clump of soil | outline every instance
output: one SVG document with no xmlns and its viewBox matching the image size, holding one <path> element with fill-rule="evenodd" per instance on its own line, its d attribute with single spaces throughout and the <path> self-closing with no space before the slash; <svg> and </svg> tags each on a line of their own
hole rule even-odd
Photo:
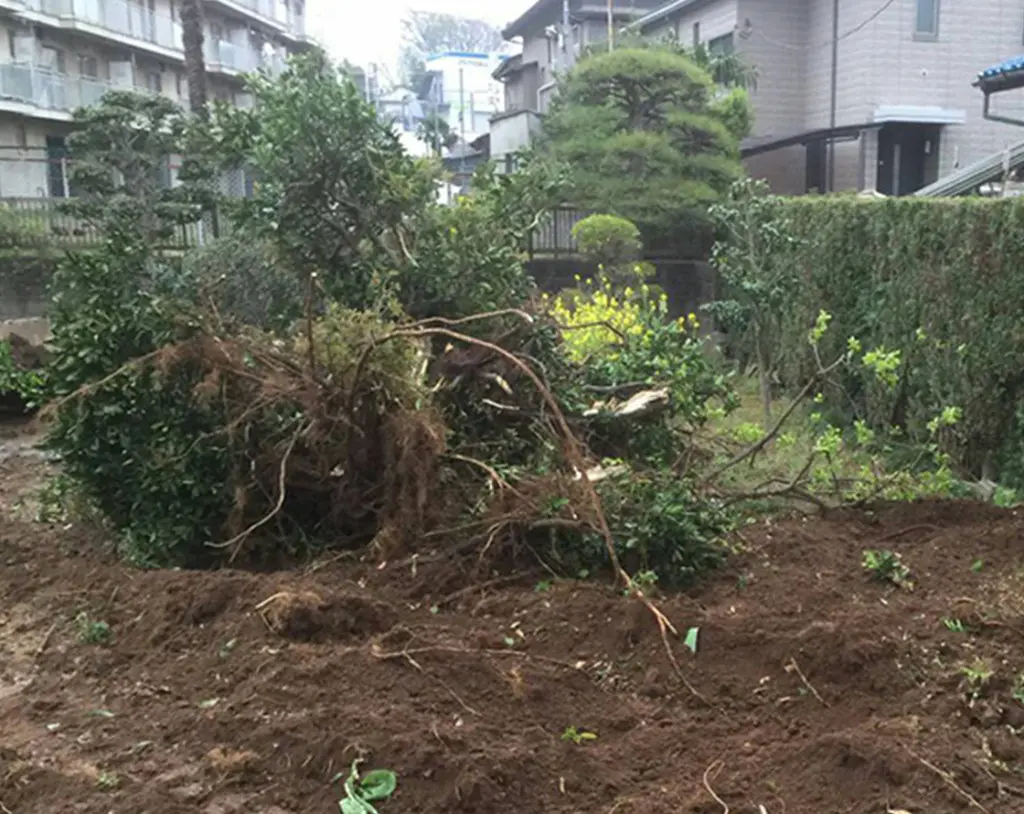
<svg viewBox="0 0 1024 814">
<path fill-rule="evenodd" d="M 342 563 L 284 573 L 134 571 L 80 542 L 81 529 L 35 524 L 18 514 L 18 496 L 0 491 L 4 531 L 0 538 L 0 803 L 16 814 L 74 811 L 86 814 L 303 814 L 336 812 L 343 777 L 357 758 L 365 769 L 390 768 L 400 778 L 394 799 L 377 804 L 381 814 L 574 812 L 737 813 L 1024 811 L 1024 549 L 1024 520 L 1015 513 L 969 504 L 918 504 L 821 520 L 773 522 L 744 533 L 746 553 L 688 595 L 666 597 L 659 604 L 681 633 L 669 642 L 682 674 L 673 669 L 657 626 L 644 605 L 598 583 L 552 582 L 544 575 L 485 575 L 478 587 L 456 583 L 452 560 Z M 894 550 L 913 573 L 914 590 L 871 578 L 860 563 L 867 548 Z M 89 645 L 81 638 L 81 617 L 110 625 L 109 643 Z M 27 462 L 0 462 L 4 482 L 22 483 Z M 690 628 L 698 628 L 695 654 L 683 642 Z"/>
<path fill-rule="evenodd" d="M 310 590 L 296 593 L 286 591 L 274 595 L 257 606 L 272 631 L 285 638 L 306 642 L 358 639 L 364 639 L 373 634 L 387 632 L 397 623 L 397 616 L 386 604 L 356 595 L 340 595 L 325 599 Z"/>
</svg>

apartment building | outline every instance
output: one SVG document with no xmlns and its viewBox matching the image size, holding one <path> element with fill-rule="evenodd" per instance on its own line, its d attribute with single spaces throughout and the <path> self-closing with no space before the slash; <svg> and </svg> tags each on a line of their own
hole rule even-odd
<svg viewBox="0 0 1024 814">
<path fill-rule="evenodd" d="M 123 89 L 159 93 L 187 105 L 187 95 L 179 4 L 174 0 L 0 0 L 0 198 L 43 198 L 67 196 L 66 141 L 74 108 L 97 102 L 108 90 Z M 242 106 L 251 104 L 242 84 L 242 74 L 261 68 L 280 70 L 288 53 L 309 44 L 305 31 L 304 0 L 205 0 L 205 50 L 211 96 Z"/>
<path fill-rule="evenodd" d="M 663 4 L 665 0 L 614 0 L 610 4 L 604 0 L 568 0 L 568 30 L 565 30 L 565 10 L 562 0 L 538 0 L 503 30 L 504 39 L 521 44 L 521 53 L 504 60 L 493 76 L 504 84 L 504 111 L 492 118 L 490 132 L 490 155 L 501 164 L 515 152 L 530 143 L 540 128 L 541 116 L 546 113 L 556 84 L 556 74 L 569 68 L 588 46 L 607 41 L 609 24 L 616 30 L 633 22 Z"/>
<path fill-rule="evenodd" d="M 739 54 L 758 71 L 757 86 L 751 93 L 755 114 L 755 132 L 742 146 L 751 175 L 767 179 L 776 191 L 793 195 L 811 191 L 873 190 L 892 195 L 907 194 L 1023 139 L 1024 130 L 983 117 L 982 96 L 972 84 L 981 69 L 1024 52 L 1024 13 L 1018 0 L 671 0 L 634 21 L 633 28 L 652 38 L 671 34 L 681 42 Z M 997 100 L 1000 114 L 1024 119 L 1024 94 L 1006 93 Z"/>
</svg>

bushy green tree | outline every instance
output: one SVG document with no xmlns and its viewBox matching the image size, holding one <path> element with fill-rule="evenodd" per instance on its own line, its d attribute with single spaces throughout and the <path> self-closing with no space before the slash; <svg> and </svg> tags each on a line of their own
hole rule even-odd
<svg viewBox="0 0 1024 814">
<path fill-rule="evenodd" d="M 706 224 L 706 207 L 721 198 L 732 182 L 742 175 L 738 144 L 751 125 L 745 92 L 741 87 L 720 95 L 711 76 L 693 61 L 670 47 L 625 49 L 584 59 L 562 80 L 544 127 L 549 154 L 571 167 L 572 201 L 581 208 L 619 215 L 637 223 L 648 244 L 673 238 L 681 230 Z"/>
<path fill-rule="evenodd" d="M 99 104 L 76 110 L 70 143 L 75 159 L 71 166 L 71 185 L 77 194 L 64 204 L 68 211 L 93 223 L 104 231 L 138 235 L 155 243 L 167 241 L 176 226 L 197 221 L 204 207 L 210 205 L 206 187 L 198 182 L 203 172 L 193 165 L 183 169 L 184 173 L 192 172 L 195 184 L 177 185 L 172 184 L 171 161 L 174 156 L 183 154 L 189 137 L 189 118 L 178 105 L 165 97 L 124 91 L 114 91 L 105 95 Z"/>
</svg>

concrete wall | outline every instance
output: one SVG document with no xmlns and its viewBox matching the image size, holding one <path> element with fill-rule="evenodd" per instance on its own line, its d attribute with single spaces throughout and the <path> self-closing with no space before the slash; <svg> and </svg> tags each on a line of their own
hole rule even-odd
<svg viewBox="0 0 1024 814">
<path fill-rule="evenodd" d="M 514 113 L 507 113 L 491 121 L 490 142 L 491 157 L 500 162 L 502 156 L 516 151 L 526 145 L 530 144 L 540 130 L 541 124 L 541 118 L 535 112 L 528 110 L 521 110 Z"/>
</svg>

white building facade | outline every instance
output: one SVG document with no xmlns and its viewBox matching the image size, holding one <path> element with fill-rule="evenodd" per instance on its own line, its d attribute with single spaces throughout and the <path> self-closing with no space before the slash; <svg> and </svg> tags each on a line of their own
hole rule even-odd
<svg viewBox="0 0 1024 814">
<path fill-rule="evenodd" d="M 73 109 L 97 102 L 108 90 L 119 89 L 158 93 L 186 105 L 188 99 L 179 5 L 175 0 L 0 0 L 0 198 L 59 198 L 68 195 L 67 141 Z M 311 42 L 306 36 L 304 0 L 205 0 L 205 51 L 211 97 L 242 106 L 251 104 L 242 84 L 243 74 L 262 68 L 280 71 L 288 54 Z"/>
<path fill-rule="evenodd" d="M 423 102 L 429 116 L 434 109 L 447 122 L 452 132 L 468 144 L 489 131 L 491 118 L 504 110 L 504 86 L 492 76 L 505 59 L 506 55 L 463 52 L 446 52 L 429 58 L 426 62 L 426 69 L 437 79 L 427 88 Z"/>
</svg>

